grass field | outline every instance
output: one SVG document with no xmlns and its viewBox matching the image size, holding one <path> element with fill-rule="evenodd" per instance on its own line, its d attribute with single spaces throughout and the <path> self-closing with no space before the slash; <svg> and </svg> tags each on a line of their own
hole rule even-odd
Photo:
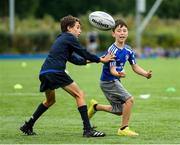
<svg viewBox="0 0 180 145">
<path fill-rule="evenodd" d="M 43 60 L 0 60 L 0 144 L 71 144 L 175 144 L 180 143 L 180 72 L 180 59 L 160 59 L 156 59 L 138 60 L 138 64 L 146 69 L 152 69 L 153 73 L 153 78 L 148 80 L 137 75 L 132 72 L 128 63 L 126 68 L 127 76 L 123 81 L 124 85 L 135 98 L 135 102 L 130 123 L 130 127 L 138 132 L 141 135 L 137 137 L 121 137 L 116 135 L 121 119 L 117 116 L 102 112 L 98 112 L 91 121 L 92 124 L 98 126 L 98 130 L 106 132 L 107 136 L 103 138 L 82 138 L 82 123 L 73 98 L 61 89 L 57 89 L 56 104 L 43 115 L 38 121 L 34 129 L 38 136 L 25 136 L 18 130 L 25 120 L 29 118 L 37 106 L 43 99 L 44 94 L 39 93 L 39 86 L 38 73 Z M 76 81 L 85 92 L 87 103 L 90 99 L 94 98 L 102 103 L 107 103 L 107 102 L 99 87 L 99 79 L 101 72 L 101 64 L 92 64 L 88 67 L 80 66 L 81 67 L 68 64 L 68 70 L 73 79 Z M 142 94 L 150 94 L 150 99 L 142 99 L 138 96 Z M 14 84 L 19 84 L 23 85 L 23 89 L 13 89 Z M 26 62 L 27 66 L 22 67 L 22 62 Z"/>
</svg>

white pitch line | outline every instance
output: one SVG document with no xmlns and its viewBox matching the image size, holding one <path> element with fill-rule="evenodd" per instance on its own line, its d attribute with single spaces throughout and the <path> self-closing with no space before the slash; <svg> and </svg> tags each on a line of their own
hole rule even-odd
<svg viewBox="0 0 180 145">
<path fill-rule="evenodd" d="M 169 97 L 165 96 L 167 97 L 161 97 L 161 99 L 165 100 L 169 100 L 167 99 L 172 100 L 170 99 L 175 100 L 180 100 L 180 96 L 174 97 Z"/>
</svg>

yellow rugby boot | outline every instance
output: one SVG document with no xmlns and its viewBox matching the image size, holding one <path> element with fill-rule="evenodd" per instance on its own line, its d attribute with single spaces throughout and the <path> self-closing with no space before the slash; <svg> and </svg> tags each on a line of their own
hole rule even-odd
<svg viewBox="0 0 180 145">
<path fill-rule="evenodd" d="M 95 100 L 93 98 L 90 102 L 90 104 L 88 110 L 88 118 L 91 119 L 96 112 L 95 108 L 94 110 L 94 105 L 98 104 L 99 103 Z"/>
<path fill-rule="evenodd" d="M 139 134 L 134 131 L 130 130 L 130 128 L 128 127 L 124 128 L 126 129 L 121 130 L 119 127 L 117 135 L 118 134 L 120 136 L 138 136 Z"/>
</svg>

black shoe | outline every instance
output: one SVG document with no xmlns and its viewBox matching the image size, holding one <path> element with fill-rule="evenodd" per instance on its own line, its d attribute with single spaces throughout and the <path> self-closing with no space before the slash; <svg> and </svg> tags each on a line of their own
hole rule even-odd
<svg viewBox="0 0 180 145">
<path fill-rule="evenodd" d="M 28 122 L 25 122 L 23 126 L 20 127 L 20 129 L 24 134 L 29 135 L 36 135 L 35 131 L 34 133 L 33 130 L 32 124 L 31 126 Z"/>
<path fill-rule="evenodd" d="M 104 137 L 106 134 L 102 132 L 98 131 L 97 131 L 93 128 L 89 129 L 91 130 L 84 130 L 83 135 L 83 137 Z"/>
</svg>

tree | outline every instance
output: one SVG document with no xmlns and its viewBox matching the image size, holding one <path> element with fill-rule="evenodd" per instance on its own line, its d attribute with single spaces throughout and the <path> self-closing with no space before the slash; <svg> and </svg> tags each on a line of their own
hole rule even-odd
<svg viewBox="0 0 180 145">
<path fill-rule="evenodd" d="M 15 10 L 17 15 L 21 18 L 25 18 L 29 16 L 33 16 L 36 11 L 40 6 L 39 5 L 39 0 L 27 0 L 29 1 L 25 0 L 15 0 Z"/>
<path fill-rule="evenodd" d="M 105 11 L 111 14 L 121 14 L 124 16 L 131 14 L 131 15 L 135 15 L 135 6 L 136 0 L 89 0 L 91 1 L 85 0 L 33 0 L 15 0 L 15 7 L 16 15 L 21 18 L 25 18 L 29 16 L 34 16 L 38 18 L 43 18 L 44 15 L 50 15 L 57 20 L 62 17 L 69 14 L 76 16 L 87 14 L 87 12 L 94 11 L 98 10 Z M 179 8 L 180 4 L 180 0 L 173 0 L 171 1 L 167 0 L 163 0 L 163 1 L 158 10 L 156 13 L 159 17 L 164 18 L 178 18 L 180 17 Z M 4 17 L 8 16 L 9 2 L 9 0 L 0 0 L 0 16 Z M 146 12 L 143 14 L 146 15 L 149 10 L 152 6 L 154 4 L 155 0 L 146 0 Z"/>
<path fill-rule="evenodd" d="M 179 10 L 180 2 L 179 0 L 164 0 L 161 5 L 160 8 L 160 9 L 157 13 L 158 16 L 162 18 L 180 18 L 180 14 Z"/>
<path fill-rule="evenodd" d="M 9 4 L 7 0 L 0 0 L 0 17 L 4 17 L 8 16 L 8 4 Z"/>
</svg>

